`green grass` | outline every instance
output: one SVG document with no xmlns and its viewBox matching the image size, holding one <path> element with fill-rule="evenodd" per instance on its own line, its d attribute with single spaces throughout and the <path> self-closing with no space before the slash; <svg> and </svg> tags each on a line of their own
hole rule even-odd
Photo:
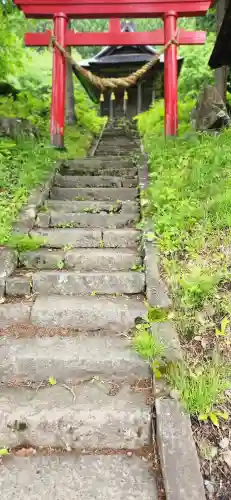
<svg viewBox="0 0 231 500">
<path fill-rule="evenodd" d="M 167 374 L 168 381 L 179 391 L 183 404 L 190 414 L 198 417 L 202 415 L 205 421 L 208 417 L 217 425 L 219 410 L 230 375 L 231 354 L 230 343 L 231 299 L 230 288 L 231 266 L 231 176 L 230 172 L 231 158 L 231 130 L 226 130 L 215 136 L 196 133 L 192 130 L 189 118 L 194 101 L 187 101 L 179 104 L 180 125 L 178 138 L 163 138 L 163 104 L 159 103 L 149 111 L 138 117 L 138 125 L 149 160 L 150 187 L 143 195 L 143 218 L 153 221 L 153 231 L 150 235 L 160 249 L 162 273 L 166 279 L 172 296 L 173 306 L 171 317 L 175 322 L 181 338 L 187 364 L 170 365 Z M 228 325 L 225 335 L 226 341 L 222 345 L 222 334 L 219 338 L 217 333 L 225 317 Z M 217 349 L 220 354 L 219 361 L 213 357 Z M 140 347 L 137 351 L 146 353 L 145 344 L 143 351 Z M 209 345 L 209 352 L 204 347 Z M 198 339 L 202 339 L 202 343 L 198 343 Z"/>
<path fill-rule="evenodd" d="M 193 369 L 182 363 L 168 366 L 166 377 L 172 386 L 178 391 L 185 408 L 189 414 L 195 417 L 200 417 L 205 416 L 203 420 L 212 413 L 217 416 L 217 405 L 224 403 L 224 392 L 230 387 L 230 383 L 228 377 L 231 373 L 231 369 L 220 360 L 213 359 L 205 362 L 203 365 L 198 366 Z"/>
<path fill-rule="evenodd" d="M 197 134 L 166 140 L 160 136 L 156 139 L 155 127 L 151 128 L 150 123 L 157 123 L 157 110 L 152 110 L 145 115 L 140 117 L 139 126 L 146 150 L 149 154 L 149 163 L 150 179 L 149 188 L 146 193 L 147 203 L 144 207 L 145 216 L 153 219 L 153 234 L 162 252 L 162 261 L 163 271 L 167 277 L 172 294 L 177 316 L 180 320 L 179 325 L 183 323 L 182 333 L 195 333 L 199 330 L 196 318 L 196 312 L 201 310 L 211 302 L 215 302 L 218 318 L 224 311 L 224 285 L 230 278 L 230 258 L 227 257 L 231 230 L 231 177 L 230 173 L 231 155 L 231 131 L 227 130 L 216 136 Z M 183 104 L 183 110 L 187 109 L 187 117 L 189 112 L 188 105 Z M 185 131 L 187 126 L 186 118 L 182 125 Z M 163 126 L 160 117 L 159 132 Z M 216 316 L 213 321 L 215 331 Z"/>
<path fill-rule="evenodd" d="M 157 340 L 149 331 L 149 326 L 151 326 L 147 323 L 142 323 L 136 326 L 136 331 L 133 340 L 133 346 L 137 353 L 144 359 L 152 361 L 162 357 L 164 354 L 165 348 L 162 343 Z"/>
<path fill-rule="evenodd" d="M 32 189 L 40 185 L 47 179 L 53 168 L 55 161 L 60 158 L 75 157 L 83 157 L 86 153 L 92 140 L 92 132 L 85 127 L 79 130 L 69 129 L 66 135 L 66 142 L 67 152 L 59 152 L 50 146 L 48 137 L 39 141 L 31 140 L 25 140 L 14 143 L 8 140 L 2 140 L 0 151 L 0 245 L 6 244 L 10 241 L 12 224 L 16 219 L 19 212 L 22 207 L 26 203 Z"/>
</svg>

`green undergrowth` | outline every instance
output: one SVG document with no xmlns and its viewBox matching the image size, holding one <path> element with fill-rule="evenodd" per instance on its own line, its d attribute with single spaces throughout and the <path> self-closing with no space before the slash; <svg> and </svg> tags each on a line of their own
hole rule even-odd
<svg viewBox="0 0 231 500">
<path fill-rule="evenodd" d="M 231 130 L 227 130 L 216 136 L 202 134 L 166 140 L 160 137 L 157 139 L 152 129 L 147 127 L 142 135 L 145 147 L 149 155 L 149 187 L 145 195 L 146 201 L 144 208 L 145 216 L 153 221 L 153 237 L 161 250 L 163 270 L 168 280 L 173 299 L 176 317 L 181 334 L 191 337 L 201 331 L 200 322 L 204 331 L 217 327 L 224 314 L 229 314 L 228 301 L 231 266 L 231 246 L 230 242 L 231 226 L 231 178 L 230 174 L 231 154 Z M 141 134 L 143 130 L 145 117 L 141 117 Z M 209 326 L 206 321 L 206 315 L 210 316 Z M 212 307 L 212 316 L 207 310 Z M 203 319 L 198 314 L 203 313 Z"/>
<path fill-rule="evenodd" d="M 38 141 L 30 139 L 18 140 L 16 143 L 11 140 L 2 140 L 0 147 L 0 244 L 3 245 L 10 242 L 12 224 L 15 220 L 20 210 L 27 200 L 32 189 L 37 187 L 43 183 L 49 176 L 56 160 L 63 158 L 83 157 L 86 153 L 91 143 L 93 135 L 89 129 L 83 127 L 80 129 L 68 129 L 66 135 L 66 152 L 59 152 L 50 146 L 48 137 L 43 137 Z"/>
<path fill-rule="evenodd" d="M 12 225 L 22 207 L 27 201 L 28 197 L 32 190 L 42 184 L 49 176 L 56 160 L 61 159 L 76 158 L 85 156 L 92 142 L 93 138 L 99 134 L 103 123 L 102 119 L 98 117 L 96 108 L 92 104 L 83 90 L 77 83 L 75 91 L 76 103 L 77 125 L 65 127 L 65 151 L 59 151 L 50 146 L 49 129 L 50 91 L 49 81 L 44 81 L 45 89 L 41 86 L 43 82 L 39 82 L 39 72 L 29 87 L 27 82 L 27 89 L 20 92 L 16 100 L 10 97 L 0 97 L 0 117 L 17 117 L 29 119 L 40 131 L 39 139 L 20 137 L 14 140 L 1 138 L 0 149 L 0 245 L 8 244 L 14 247 L 20 246 L 20 237 L 11 236 Z M 25 248 L 25 239 L 21 246 Z M 42 57 L 38 59 L 42 65 Z"/>
<path fill-rule="evenodd" d="M 231 177 L 230 173 L 231 155 L 231 130 L 225 130 L 218 135 L 197 134 L 191 129 L 189 117 L 194 102 L 190 100 L 179 105 L 180 126 L 180 137 L 165 140 L 163 136 L 163 109 L 162 102 L 138 118 L 138 125 L 149 160 L 149 187 L 143 197 L 143 213 L 145 218 L 153 222 L 153 238 L 161 251 L 161 260 L 162 272 L 168 283 L 173 302 L 173 307 L 170 316 L 176 325 L 180 336 L 188 368 L 171 374 L 173 383 L 180 392 L 187 409 L 191 414 L 208 413 L 208 408 L 219 402 L 226 386 L 231 357 L 231 339 L 230 335 L 231 309 Z M 213 361 L 213 355 L 217 348 L 216 332 L 220 330 L 225 317 L 228 325 L 225 334 L 226 342 L 219 351 L 220 360 L 218 364 Z M 200 404 L 201 390 L 195 382 L 198 371 L 202 385 L 202 400 Z M 211 378 L 213 373 L 216 377 L 217 385 Z"/>
<path fill-rule="evenodd" d="M 148 313 L 144 321 L 137 324 L 135 330 L 133 338 L 133 346 L 135 350 L 141 357 L 149 362 L 156 380 L 162 379 L 167 383 L 165 394 L 181 400 L 184 409 L 193 417 L 203 421 L 211 420 L 214 425 L 219 426 L 220 420 L 229 420 L 229 413 L 226 409 L 225 404 L 225 391 L 230 389 L 231 365 L 222 358 L 220 340 L 216 338 L 216 346 L 212 355 L 201 362 L 195 359 L 189 363 L 185 360 L 182 361 L 170 362 L 166 354 L 166 346 L 151 330 L 152 322 Z M 222 337 L 226 334 L 220 330 L 218 330 Z"/>
<path fill-rule="evenodd" d="M 229 416 L 227 411 L 222 410 L 222 405 L 225 400 L 224 393 L 230 386 L 227 375 L 231 375 L 230 365 L 224 364 L 221 359 L 214 356 L 212 360 L 207 360 L 202 364 L 193 369 L 185 363 L 170 364 L 167 368 L 165 376 L 170 385 L 178 391 L 185 408 L 192 417 L 197 417 L 201 420 L 206 421 L 209 419 L 217 426 L 220 419 L 228 420 Z M 221 410 L 219 407 L 221 405 Z"/>
</svg>

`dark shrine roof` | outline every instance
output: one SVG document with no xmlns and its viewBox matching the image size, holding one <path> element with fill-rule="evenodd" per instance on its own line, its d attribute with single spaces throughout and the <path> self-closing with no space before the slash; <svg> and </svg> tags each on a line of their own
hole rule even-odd
<svg viewBox="0 0 231 500">
<path fill-rule="evenodd" d="M 88 69 L 94 73 L 106 75 L 112 73 L 113 77 L 118 72 L 123 74 L 127 74 L 127 69 L 135 71 L 153 58 L 157 52 L 154 48 L 148 45 L 143 46 L 139 45 L 133 45 L 129 46 L 108 46 L 99 51 L 95 56 L 89 59 L 83 60 L 79 63 L 85 68 Z M 95 102 L 99 102 L 100 92 L 91 82 L 77 71 L 74 70 L 76 75 L 92 100 Z M 136 28 L 134 22 L 121 22 L 121 32 L 135 32 Z M 164 55 L 161 55 L 160 59 L 150 72 L 163 72 L 164 68 Z M 183 61 L 183 57 L 178 57 L 178 73 L 180 72 Z M 137 42 L 139 39 L 139 33 L 137 33 Z"/>
<path fill-rule="evenodd" d="M 213 69 L 218 68 L 222 66 L 231 66 L 231 0 L 229 0 L 229 3 L 218 35 L 215 44 L 214 48 L 209 61 L 209 66 Z"/>
</svg>

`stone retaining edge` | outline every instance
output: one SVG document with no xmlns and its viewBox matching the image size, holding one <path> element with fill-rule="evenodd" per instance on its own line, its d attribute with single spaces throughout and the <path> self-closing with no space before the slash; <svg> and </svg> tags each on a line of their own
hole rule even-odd
<svg viewBox="0 0 231 500">
<path fill-rule="evenodd" d="M 166 496 L 166 500 L 205 500 L 205 493 L 196 446 L 193 437 L 190 418 L 184 411 L 179 401 L 167 396 L 165 397 L 158 396 L 158 392 L 164 392 L 168 393 L 164 383 L 162 388 L 153 375 L 153 386 L 155 413 L 155 421 L 153 426 L 154 438 L 157 442 L 158 449 Z M 159 270 L 159 253 L 157 248 L 153 242 L 147 241 L 145 234 L 149 231 L 153 232 L 153 224 L 149 220 L 143 229 L 144 237 L 144 256 L 146 268 L 146 291 L 148 302 L 151 307 L 158 307 L 168 310 L 171 306 L 171 301 L 168 295 L 167 287 L 161 277 Z M 183 358 L 178 336 L 175 328 L 172 323 L 167 321 L 163 323 L 153 323 L 151 328 L 152 334 L 164 343 L 167 351 L 167 360 L 175 362 Z M 148 188 L 148 157 L 141 145 L 141 150 L 143 156 L 143 160 L 138 170 L 140 190 Z"/>
</svg>

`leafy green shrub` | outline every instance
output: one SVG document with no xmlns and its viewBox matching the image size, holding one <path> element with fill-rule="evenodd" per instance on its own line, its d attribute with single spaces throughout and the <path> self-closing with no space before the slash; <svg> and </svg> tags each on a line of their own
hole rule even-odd
<svg viewBox="0 0 231 500">
<path fill-rule="evenodd" d="M 136 119 L 138 123 L 139 130 L 145 141 L 150 141 L 150 143 L 154 140 L 156 141 L 157 137 L 163 137 L 164 133 L 164 100 L 159 100 L 161 101 L 154 102 L 151 108 L 147 111 L 137 116 Z M 190 122 L 190 114 L 195 104 L 195 100 L 191 99 L 188 99 L 183 102 L 179 102 L 178 110 L 179 122 L 179 134 L 182 135 L 186 132 L 191 130 Z"/>
<path fill-rule="evenodd" d="M 180 290 L 180 294 L 182 297 L 182 303 L 185 307 L 190 308 L 200 308 L 202 305 L 205 299 L 209 299 L 214 294 L 216 290 L 216 285 L 221 281 L 221 276 L 219 273 L 215 274 L 211 273 L 211 269 L 202 269 L 198 267 L 194 267 L 191 271 L 183 274 L 179 279 Z"/>
<path fill-rule="evenodd" d="M 208 62 L 213 49 L 216 37 L 216 33 L 211 33 L 207 35 L 207 40 L 204 46 L 184 46 L 180 47 L 179 52 L 180 56 L 184 57 L 184 61 L 181 73 L 179 79 L 179 95 L 181 100 L 193 98 L 197 98 L 203 87 L 207 84 L 214 84 L 214 72 L 209 68 Z M 189 29 L 187 25 L 186 29 Z"/>
</svg>

